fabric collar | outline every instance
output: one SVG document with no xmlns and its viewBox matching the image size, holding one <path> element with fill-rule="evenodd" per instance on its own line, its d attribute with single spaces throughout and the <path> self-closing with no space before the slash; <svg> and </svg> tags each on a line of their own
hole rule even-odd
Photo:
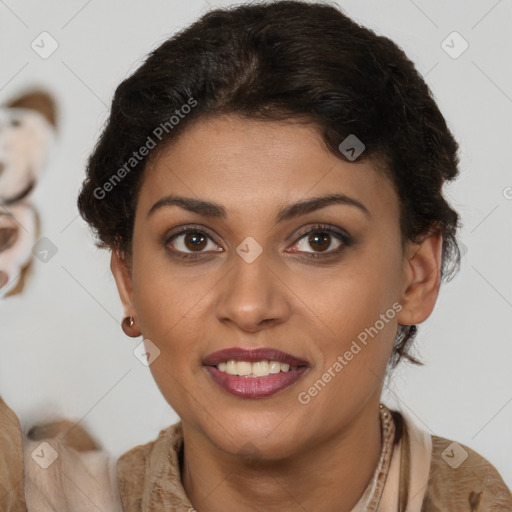
<svg viewBox="0 0 512 512">
<path fill-rule="evenodd" d="M 382 447 L 380 458 L 371 480 L 356 506 L 350 512 L 388 512 L 392 511 L 405 512 L 420 512 L 428 481 L 431 460 L 432 442 L 430 434 L 419 429 L 404 412 L 391 411 L 382 404 L 380 408 Z M 182 485 L 180 474 L 181 457 L 183 456 L 183 430 L 181 421 L 161 432 L 146 460 L 146 468 L 140 509 L 149 512 L 159 512 L 163 509 L 188 512 L 193 508 Z"/>
</svg>

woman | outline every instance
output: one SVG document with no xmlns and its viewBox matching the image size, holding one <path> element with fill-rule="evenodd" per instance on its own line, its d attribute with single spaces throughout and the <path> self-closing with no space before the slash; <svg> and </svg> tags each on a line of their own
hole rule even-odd
<svg viewBox="0 0 512 512">
<path fill-rule="evenodd" d="M 143 65 L 117 88 L 107 125 L 88 163 L 87 174 L 78 202 L 80 211 L 97 235 L 98 245 L 111 250 L 111 267 L 125 311 L 122 327 L 128 336 L 144 338 L 144 357 L 162 394 L 181 419 L 151 442 L 124 453 L 116 463 L 119 498 L 125 511 L 307 510 L 316 512 L 381 511 L 455 511 L 512 510 L 512 495 L 496 469 L 470 447 L 424 432 L 404 412 L 390 410 L 379 401 L 386 376 L 403 358 L 421 365 L 409 352 L 418 325 L 429 317 L 437 300 L 441 280 L 453 276 L 459 261 L 456 234 L 460 219 L 443 197 L 442 185 L 458 176 L 457 145 L 421 76 L 397 45 L 354 23 L 335 8 L 322 4 L 284 1 L 212 11 L 153 51 Z"/>
</svg>

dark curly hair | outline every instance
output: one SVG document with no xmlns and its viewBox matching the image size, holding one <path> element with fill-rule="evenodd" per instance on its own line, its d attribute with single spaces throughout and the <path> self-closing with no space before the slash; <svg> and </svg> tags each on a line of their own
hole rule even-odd
<svg viewBox="0 0 512 512">
<path fill-rule="evenodd" d="M 140 67 L 117 87 L 112 102 L 109 119 L 88 161 L 87 174 L 78 199 L 79 212 L 95 232 L 97 245 L 130 254 L 136 202 L 147 163 L 177 139 L 180 134 L 195 121 L 223 114 L 233 114 L 261 120 L 294 120 L 312 123 L 319 129 L 328 150 L 339 158 L 346 159 L 338 147 L 347 136 L 354 134 L 365 144 L 365 150 L 357 160 L 371 158 L 393 183 L 399 197 L 402 246 L 407 239 L 417 242 L 431 232 L 443 234 L 441 279 L 450 280 L 460 267 L 460 254 L 456 238 L 460 218 L 443 197 L 442 184 L 458 175 L 458 146 L 426 83 L 402 50 L 391 40 L 355 23 L 336 7 L 325 4 L 288 1 L 254 3 L 212 10 L 153 50 Z M 415 364 L 424 364 L 408 353 L 417 328 L 400 324 L 390 362 L 393 369 L 403 357 Z"/>
</svg>

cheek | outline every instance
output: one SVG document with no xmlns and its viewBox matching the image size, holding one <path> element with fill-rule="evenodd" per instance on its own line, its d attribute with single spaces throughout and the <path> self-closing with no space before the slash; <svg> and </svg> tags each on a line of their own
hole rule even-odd
<svg viewBox="0 0 512 512">
<path fill-rule="evenodd" d="M 366 327 L 371 326 L 400 299 L 401 274 L 400 251 L 392 247 L 385 248 L 370 247 L 361 251 L 331 271 L 322 275 L 318 272 L 302 276 L 296 283 L 299 296 L 305 297 L 307 302 L 333 335 L 339 335 L 345 338 L 350 335 L 355 336 Z M 389 314 L 394 313 L 393 308 Z"/>
<path fill-rule="evenodd" d="M 136 309 L 139 323 L 143 337 L 154 342 L 161 349 L 162 360 L 166 360 L 173 366 L 179 363 L 181 359 L 193 356 L 194 348 L 199 345 L 194 341 L 198 338 L 198 330 L 201 320 L 196 317 L 197 300 L 189 300 L 180 290 L 179 285 L 172 281 L 167 286 L 163 279 L 159 279 L 152 287 L 150 280 L 145 280 L 143 285 L 139 287 L 136 296 Z"/>
<path fill-rule="evenodd" d="M 312 408 L 332 411 L 332 416 L 321 425 L 319 429 L 336 429 L 340 416 L 353 414 L 382 386 L 397 330 L 396 315 L 400 305 L 392 292 L 392 284 L 388 277 L 373 276 L 376 280 L 372 281 L 368 273 L 354 273 L 338 282 L 344 286 L 330 296 L 331 300 L 323 302 L 324 316 L 329 319 L 329 337 L 317 337 L 318 341 L 317 347 L 322 353 L 321 359 L 317 353 L 319 363 L 314 372 L 300 390 L 299 402 L 311 404 Z"/>
<path fill-rule="evenodd" d="M 386 245 L 381 241 L 359 253 L 357 257 L 343 265 L 332 274 L 328 280 L 322 279 L 323 286 L 317 286 L 315 295 L 310 301 L 321 321 L 320 325 L 328 326 L 322 330 L 328 335 L 321 343 L 325 359 L 323 371 L 331 367 L 340 355 L 344 359 L 342 372 L 335 372 L 346 376 L 342 379 L 359 381 L 367 378 L 375 380 L 371 372 L 380 374 L 384 371 L 393 346 L 397 330 L 397 314 L 400 309 L 401 261 L 401 249 L 399 243 Z"/>
<path fill-rule="evenodd" d="M 188 283 L 179 276 L 171 276 L 164 268 L 160 273 L 154 265 L 142 268 L 149 269 L 134 274 L 134 297 L 137 314 L 143 337 L 152 341 L 160 351 L 159 355 L 149 366 L 152 376 L 162 395 L 181 418 L 189 418 L 191 403 L 195 404 L 198 398 L 190 399 L 195 394 L 194 387 L 198 373 L 202 368 L 200 364 L 201 333 L 199 331 L 205 316 L 199 314 L 202 304 L 194 291 L 198 285 Z"/>
<path fill-rule="evenodd" d="M 166 258 L 164 251 L 159 249 L 151 240 L 146 240 L 142 237 L 133 239 L 141 241 L 134 244 L 133 273 L 133 288 L 134 300 L 139 322 L 143 332 L 144 336 L 159 338 L 172 332 L 174 327 L 186 314 L 190 307 L 187 298 L 191 288 L 182 277 L 179 271 L 173 272 L 173 267 Z"/>
<path fill-rule="evenodd" d="M 208 292 L 213 286 L 206 275 L 200 276 L 191 268 L 185 272 L 178 270 L 178 265 L 173 265 L 164 257 L 160 257 L 149 251 L 141 251 L 134 255 L 134 303 L 143 337 L 155 343 L 161 351 L 160 356 L 151 366 L 152 373 L 159 371 L 159 367 L 171 368 L 177 374 L 184 372 L 188 364 L 188 370 L 196 364 L 198 370 L 200 367 L 201 330 L 206 322 L 205 308 L 207 308 Z"/>
</svg>

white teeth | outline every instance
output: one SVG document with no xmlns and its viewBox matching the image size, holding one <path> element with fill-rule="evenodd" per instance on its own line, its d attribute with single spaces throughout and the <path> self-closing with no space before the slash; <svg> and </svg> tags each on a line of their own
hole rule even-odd
<svg viewBox="0 0 512 512">
<path fill-rule="evenodd" d="M 242 361 L 238 361 L 237 364 L 237 371 L 238 375 L 243 375 L 241 376 L 250 375 L 252 372 L 252 364 L 249 362 Z"/>
<path fill-rule="evenodd" d="M 273 374 L 278 373 L 281 371 L 281 365 L 279 362 L 275 361 L 270 361 L 269 368 L 269 373 Z"/>
<path fill-rule="evenodd" d="M 260 361 L 258 362 L 254 362 L 252 365 L 252 373 L 258 377 L 267 376 L 269 375 L 269 365 L 268 361 Z"/>
<path fill-rule="evenodd" d="M 233 360 L 231 360 L 227 362 L 226 373 L 233 375 L 236 375 L 237 373 L 237 362 Z"/>
<path fill-rule="evenodd" d="M 275 374 L 281 372 L 286 372 L 297 369 L 297 367 L 290 368 L 290 365 L 286 363 L 281 363 L 277 361 L 269 361 L 265 360 L 254 362 L 230 360 L 226 362 L 222 362 L 217 365 L 217 369 L 228 374 L 233 375 L 256 377 L 265 377 L 271 374 Z"/>
</svg>

